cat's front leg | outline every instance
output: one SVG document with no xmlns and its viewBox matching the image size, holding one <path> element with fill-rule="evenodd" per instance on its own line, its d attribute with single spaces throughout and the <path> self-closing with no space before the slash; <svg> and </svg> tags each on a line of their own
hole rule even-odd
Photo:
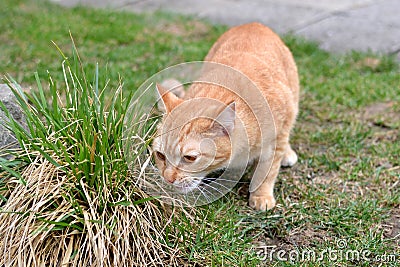
<svg viewBox="0 0 400 267">
<path fill-rule="evenodd" d="M 275 207 L 276 203 L 273 193 L 274 186 L 277 175 L 277 172 L 271 170 L 271 171 L 265 179 L 263 183 L 254 191 L 250 192 L 249 201 L 249 206 L 256 210 L 265 211 L 265 210 L 269 210 Z"/>
<path fill-rule="evenodd" d="M 249 206 L 257 210 L 263 211 L 271 209 L 275 207 L 276 203 L 273 192 L 276 179 L 278 175 L 281 163 L 283 156 L 283 154 L 278 148 L 274 155 L 270 155 L 266 160 L 262 161 L 256 163 L 258 166 L 254 172 L 250 186 Z"/>
<path fill-rule="evenodd" d="M 270 210 L 271 209 L 275 207 L 276 203 L 276 201 L 273 195 L 274 194 L 268 194 L 264 195 L 264 194 L 257 195 L 256 191 L 252 193 L 250 193 L 249 202 L 249 206 L 254 209 L 260 211 Z"/>
</svg>

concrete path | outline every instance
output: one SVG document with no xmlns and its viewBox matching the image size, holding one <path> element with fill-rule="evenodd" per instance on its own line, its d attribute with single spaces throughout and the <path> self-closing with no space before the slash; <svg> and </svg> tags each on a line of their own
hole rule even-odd
<svg viewBox="0 0 400 267">
<path fill-rule="evenodd" d="M 136 12 L 150 12 L 161 10 L 183 14 L 187 14 L 207 19 L 212 22 L 226 24 L 231 26 L 253 21 L 259 21 L 269 26 L 280 34 L 291 32 L 295 34 L 320 43 L 321 48 L 329 51 L 341 53 L 353 50 L 362 51 L 371 51 L 389 54 L 397 54 L 400 60 L 400 0 L 259 0 L 133 0 L 50 0 L 65 6 L 71 7 L 76 5 L 80 5 Z"/>
</svg>

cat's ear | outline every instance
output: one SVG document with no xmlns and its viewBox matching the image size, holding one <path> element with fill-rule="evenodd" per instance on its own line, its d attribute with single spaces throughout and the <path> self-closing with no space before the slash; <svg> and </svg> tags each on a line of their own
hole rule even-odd
<svg viewBox="0 0 400 267">
<path fill-rule="evenodd" d="M 158 103 L 158 107 L 160 111 L 164 112 L 169 113 L 177 106 L 183 102 L 183 100 L 178 97 L 173 93 L 161 85 L 157 83 L 156 86 L 160 100 Z"/>
<path fill-rule="evenodd" d="M 231 135 L 233 132 L 236 114 L 235 106 L 236 106 L 235 102 L 233 101 L 225 107 L 215 120 L 217 123 L 212 124 L 212 131 L 218 131 L 223 134 L 226 135 Z"/>
</svg>

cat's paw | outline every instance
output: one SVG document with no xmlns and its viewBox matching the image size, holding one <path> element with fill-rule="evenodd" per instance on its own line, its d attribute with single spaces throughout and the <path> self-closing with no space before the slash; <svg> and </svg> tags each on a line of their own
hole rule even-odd
<svg viewBox="0 0 400 267">
<path fill-rule="evenodd" d="M 269 210 L 275 207 L 276 203 L 274 196 L 270 195 L 257 195 L 250 194 L 249 201 L 249 206 L 254 209 L 260 211 L 262 211 Z"/>
<path fill-rule="evenodd" d="M 286 153 L 283 158 L 281 162 L 281 166 L 284 167 L 291 167 L 297 163 L 298 157 L 296 153 L 290 148 L 286 151 Z"/>
</svg>

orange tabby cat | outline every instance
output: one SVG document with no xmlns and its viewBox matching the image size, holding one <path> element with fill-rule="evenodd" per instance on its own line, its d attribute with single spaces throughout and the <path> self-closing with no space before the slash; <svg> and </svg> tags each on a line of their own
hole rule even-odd
<svg viewBox="0 0 400 267">
<path fill-rule="evenodd" d="M 187 193 L 199 186 L 208 173 L 228 167 L 240 167 L 254 161 L 258 166 L 255 170 L 250 185 L 249 205 L 257 210 L 272 209 L 275 205 L 273 190 L 275 181 L 281 166 L 292 166 L 297 162 L 297 156 L 289 144 L 289 136 L 298 112 L 299 88 L 297 69 L 290 51 L 276 34 L 264 25 L 255 22 L 232 28 L 219 38 L 206 57 L 205 61 L 220 63 L 231 67 L 247 76 L 257 87 L 262 100 L 267 101 L 271 115 L 259 105 L 246 101 L 243 96 L 257 98 L 256 94 L 244 83 L 239 79 L 234 81 L 223 81 L 234 83 L 239 89 L 231 91 L 221 85 L 196 83 L 192 84 L 183 98 L 179 98 L 161 85 L 157 85 L 166 113 L 158 129 L 158 133 L 153 143 L 156 164 L 165 180 L 173 185 L 182 192 Z M 224 104 L 223 107 L 212 102 L 205 104 L 204 99 L 210 99 Z M 229 75 L 220 75 L 219 79 L 230 80 Z M 181 121 L 186 115 L 193 119 Z M 218 75 L 210 71 L 206 75 Z"/>
</svg>

